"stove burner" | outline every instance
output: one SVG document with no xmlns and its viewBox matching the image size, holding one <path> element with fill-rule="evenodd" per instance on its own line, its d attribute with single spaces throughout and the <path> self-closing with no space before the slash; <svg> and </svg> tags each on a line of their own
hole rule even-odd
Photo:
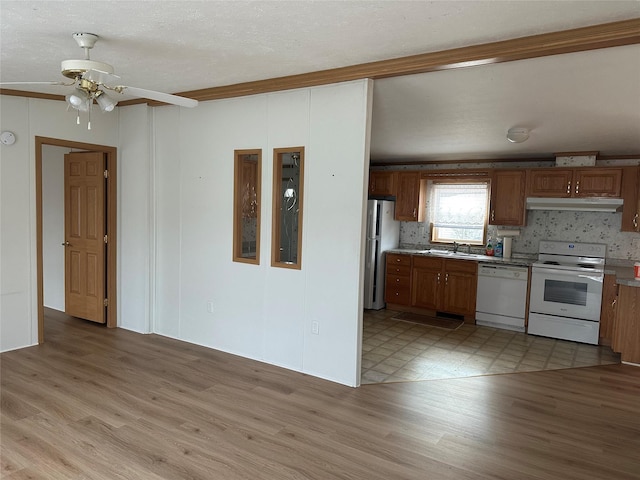
<svg viewBox="0 0 640 480">
<path fill-rule="evenodd" d="M 559 262 L 555 261 L 545 261 L 544 264 L 549 265 L 560 265 Z"/>
</svg>

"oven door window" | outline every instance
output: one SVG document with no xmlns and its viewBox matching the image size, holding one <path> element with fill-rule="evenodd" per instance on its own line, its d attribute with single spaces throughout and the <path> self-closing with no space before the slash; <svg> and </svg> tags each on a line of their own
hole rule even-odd
<svg viewBox="0 0 640 480">
<path fill-rule="evenodd" d="M 587 306 L 588 292 L 588 283 L 565 281 L 546 279 L 544 289 L 544 302 L 550 302 L 583 306 Z"/>
</svg>

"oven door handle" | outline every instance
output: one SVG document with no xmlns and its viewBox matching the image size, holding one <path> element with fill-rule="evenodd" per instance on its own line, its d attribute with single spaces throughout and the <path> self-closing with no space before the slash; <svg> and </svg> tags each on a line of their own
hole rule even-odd
<svg viewBox="0 0 640 480">
<path fill-rule="evenodd" d="M 532 267 L 532 273 L 538 273 L 542 275 L 549 274 L 560 275 L 560 276 L 577 278 L 586 278 L 601 282 L 603 282 L 604 278 L 604 272 L 581 272 L 558 269 L 543 267 Z"/>
</svg>

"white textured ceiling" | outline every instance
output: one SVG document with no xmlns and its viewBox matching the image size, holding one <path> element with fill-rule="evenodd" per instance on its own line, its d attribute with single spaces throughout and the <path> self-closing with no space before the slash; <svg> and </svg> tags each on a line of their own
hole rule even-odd
<svg viewBox="0 0 640 480">
<path fill-rule="evenodd" d="M 639 17 L 640 1 L 259 1 L 0 1 L 0 81 L 60 81 L 60 61 L 83 56 L 70 34 L 77 31 L 96 33 L 101 38 L 92 52 L 92 59 L 112 64 L 124 84 L 171 93 L 308 72 Z M 640 152 L 640 51 L 635 46 L 375 81 L 372 159 L 464 158 L 530 154 L 572 150 L 600 150 L 604 155 Z M 505 129 L 517 124 L 534 128 L 531 140 L 522 145 L 504 144 Z M 39 92 L 60 93 L 60 87 L 38 88 Z"/>
</svg>

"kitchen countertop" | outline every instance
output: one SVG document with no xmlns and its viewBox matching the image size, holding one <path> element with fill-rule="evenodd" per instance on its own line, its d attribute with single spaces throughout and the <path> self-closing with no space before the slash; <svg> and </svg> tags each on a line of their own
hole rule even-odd
<svg viewBox="0 0 640 480">
<path fill-rule="evenodd" d="M 536 261 L 537 255 L 513 254 L 509 260 L 502 257 L 497 257 L 471 253 L 467 254 L 463 252 L 459 252 L 455 254 L 445 252 L 444 249 L 434 249 L 443 251 L 440 253 L 434 253 L 429 249 L 406 248 L 400 247 L 399 248 L 387 250 L 386 253 L 429 256 L 439 258 L 447 258 L 473 261 L 527 267 Z"/>
<path fill-rule="evenodd" d="M 605 265 L 605 274 L 611 274 L 616 276 L 616 284 L 636 287 L 640 287 L 640 280 L 635 280 L 633 266 L 634 262 L 633 260 L 615 259 L 607 259 Z"/>
</svg>

